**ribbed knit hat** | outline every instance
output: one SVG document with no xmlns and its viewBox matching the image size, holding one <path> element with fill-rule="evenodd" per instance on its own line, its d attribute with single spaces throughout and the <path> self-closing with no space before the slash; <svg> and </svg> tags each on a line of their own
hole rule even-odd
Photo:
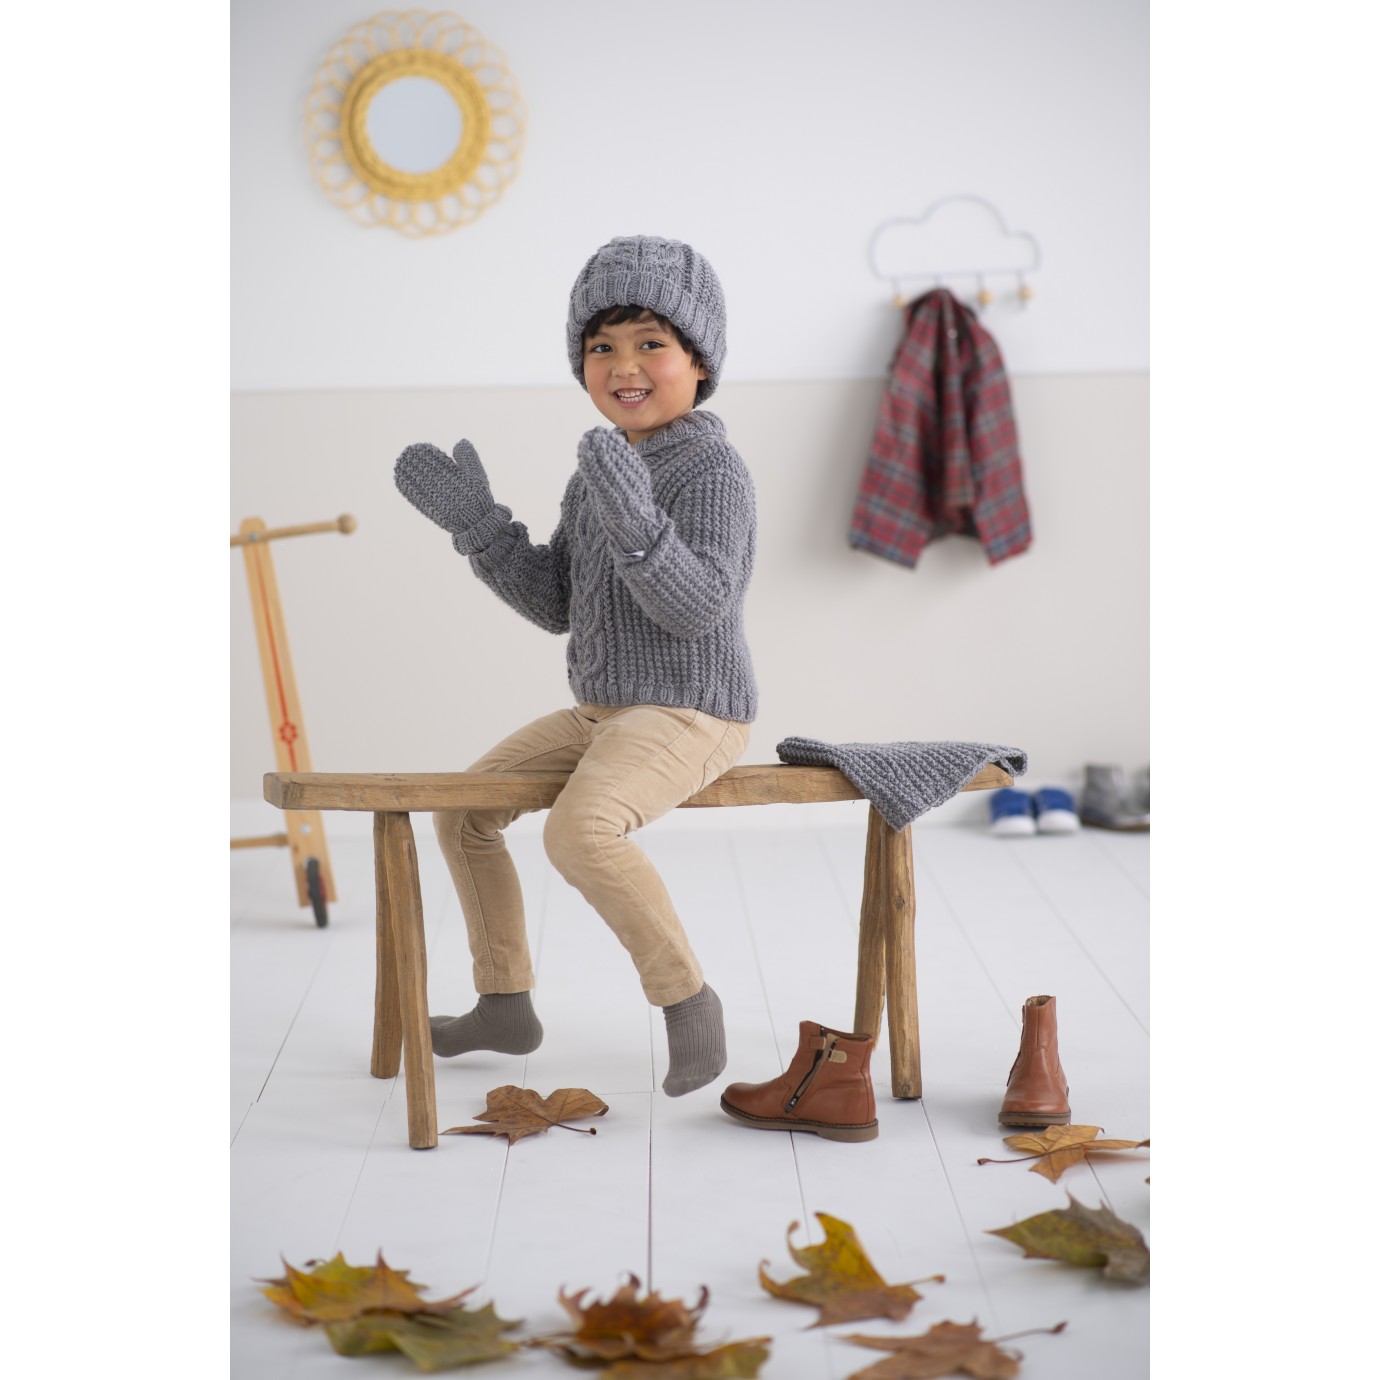
<svg viewBox="0 0 1380 1380">
<path fill-rule="evenodd" d="M 692 343 L 706 366 L 707 377 L 698 384 L 696 405 L 708 398 L 717 386 L 726 350 L 726 315 L 721 285 L 710 263 L 686 243 L 654 236 L 616 237 L 596 251 L 578 275 L 571 294 L 567 330 L 569 360 L 575 376 L 583 387 L 583 331 L 587 322 L 599 312 L 616 305 L 645 307 L 677 326 Z"/>
</svg>

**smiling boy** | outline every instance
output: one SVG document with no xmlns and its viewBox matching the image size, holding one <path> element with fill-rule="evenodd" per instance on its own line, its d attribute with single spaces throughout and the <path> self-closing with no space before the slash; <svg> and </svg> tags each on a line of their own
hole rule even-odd
<svg viewBox="0 0 1380 1380">
<path fill-rule="evenodd" d="M 679 241 L 641 236 L 611 240 L 591 257 L 574 283 L 566 325 L 571 369 L 611 428 L 585 433 L 551 539 L 536 545 L 508 508 L 494 502 L 480 458 L 464 439 L 449 457 L 432 445 L 410 445 L 395 463 L 395 481 L 406 499 L 445 530 L 480 580 L 521 615 L 552 633 L 568 633 L 567 668 L 575 703 L 520 728 L 472 764 L 469 771 L 562 770 L 571 774 L 547 817 L 543 836 L 548 858 L 605 921 L 632 958 L 648 1001 L 664 1009 L 670 1059 L 663 1090 L 675 1097 L 712 1083 L 727 1063 L 722 1009 L 657 872 L 629 836 L 696 794 L 742 757 L 757 708 L 757 686 L 743 628 L 743 604 L 754 561 L 756 524 L 753 483 L 717 416 L 698 407 L 717 387 L 726 349 L 722 287 L 707 260 Z M 433 1050 L 443 1058 L 481 1049 L 523 1054 L 538 1047 L 544 1033 L 530 998 L 535 979 L 527 942 L 521 890 L 501 832 L 523 809 L 437 812 L 434 825 L 466 918 L 478 1002 L 465 1016 L 431 1018 Z M 501 674 L 502 654 L 489 649 L 489 665 Z"/>
<path fill-rule="evenodd" d="M 690 342 L 668 321 L 643 308 L 616 306 L 598 314 L 584 328 L 583 382 L 600 413 L 623 429 L 629 443 L 638 444 L 663 426 L 690 411 L 695 404 L 699 384 L 708 374 Z"/>
</svg>

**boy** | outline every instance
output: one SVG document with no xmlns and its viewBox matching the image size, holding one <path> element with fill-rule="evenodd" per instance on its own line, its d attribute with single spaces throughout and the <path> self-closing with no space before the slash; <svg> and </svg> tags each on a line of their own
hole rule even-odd
<svg viewBox="0 0 1380 1380">
<path fill-rule="evenodd" d="M 717 387 L 725 352 L 723 291 L 711 266 L 687 244 L 639 235 L 611 240 L 591 257 L 574 283 L 566 325 L 571 369 L 612 428 L 585 433 L 550 542 L 535 546 L 507 507 L 494 503 L 480 458 L 464 439 L 449 457 L 432 445 L 410 445 L 396 461 L 395 482 L 408 501 L 446 530 L 477 576 L 517 612 L 551 633 L 570 633 L 566 660 L 576 704 L 520 728 L 473 764 L 470 771 L 568 770 L 572 775 L 545 820 L 544 845 L 556 869 L 586 897 L 631 955 L 649 1002 L 664 1009 L 671 1061 L 662 1089 L 678 1097 L 717 1079 L 727 1063 L 722 1008 L 704 975 L 658 874 L 628 836 L 698 792 L 742 757 L 757 706 L 756 682 L 743 631 L 743 603 L 756 552 L 753 481 L 715 414 L 695 410 Z M 431 1019 L 433 1050 L 444 1058 L 479 1049 L 526 1054 L 541 1043 L 519 882 L 501 832 L 523 809 L 436 812 L 434 824 L 466 917 L 478 1003 L 468 1015 Z"/>
</svg>

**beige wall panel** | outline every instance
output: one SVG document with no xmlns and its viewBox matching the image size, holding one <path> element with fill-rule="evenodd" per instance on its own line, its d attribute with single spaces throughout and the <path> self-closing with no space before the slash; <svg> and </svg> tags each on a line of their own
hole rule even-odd
<svg viewBox="0 0 1380 1380">
<path fill-rule="evenodd" d="M 883 380 L 725 384 L 712 401 L 758 484 L 759 552 L 746 618 L 762 696 L 748 761 L 775 761 L 775 743 L 790 733 L 835 740 L 958 738 L 1013 743 L 1031 754 L 1029 782 L 1076 782 L 1087 760 L 1140 765 L 1148 760 L 1148 376 L 1141 374 L 1015 376 L 1012 382 L 1035 539 L 1032 550 L 992 569 L 975 540 L 946 537 L 910 571 L 846 546 L 847 530 Z M 394 491 L 392 459 L 411 441 L 472 439 L 489 471 L 494 492 L 542 541 L 550 533 L 581 432 L 602 420 L 574 384 L 565 387 L 236 393 L 232 402 L 231 526 L 254 514 L 273 526 L 355 514 L 357 533 L 293 538 L 274 547 L 281 595 L 318 771 L 460 770 L 515 726 L 572 701 L 564 675 L 564 641 L 522 621 L 475 579 L 447 540 Z M 231 581 L 232 796 L 255 800 L 272 757 L 242 571 Z"/>
</svg>

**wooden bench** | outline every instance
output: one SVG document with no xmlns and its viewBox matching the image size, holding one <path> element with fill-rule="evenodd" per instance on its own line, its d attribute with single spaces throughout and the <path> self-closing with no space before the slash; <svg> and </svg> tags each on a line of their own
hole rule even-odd
<svg viewBox="0 0 1380 1380">
<path fill-rule="evenodd" d="M 377 968 L 371 1073 L 378 1078 L 394 1077 L 404 1064 L 410 1146 L 430 1149 L 438 1144 L 433 1057 L 429 1033 L 425 937 L 411 812 L 493 807 L 550 808 L 568 779 L 568 772 L 512 771 L 499 773 L 356 774 L 332 773 L 269 773 L 264 778 L 265 800 L 285 810 L 372 811 L 375 859 Z M 873 806 L 868 810 L 853 1030 L 878 1034 L 884 1008 L 888 1019 L 893 1098 L 920 1098 L 921 1084 L 914 936 L 915 905 L 911 829 L 893 830 Z M 679 808 L 855 800 L 865 798 L 841 772 L 831 768 L 770 764 L 733 767 Z M 985 790 L 1010 785 L 1012 778 L 998 767 L 987 767 L 964 789 Z"/>
</svg>

